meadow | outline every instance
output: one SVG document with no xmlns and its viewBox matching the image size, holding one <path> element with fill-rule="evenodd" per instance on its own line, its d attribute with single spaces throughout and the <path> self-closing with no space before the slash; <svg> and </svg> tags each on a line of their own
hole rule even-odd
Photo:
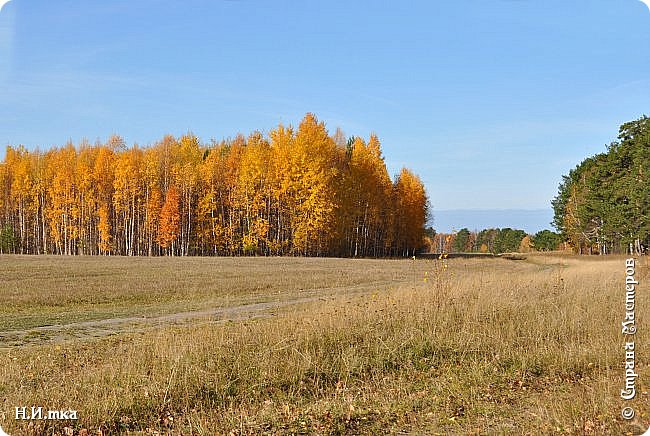
<svg viewBox="0 0 650 436">
<path fill-rule="evenodd" d="M 179 258 L 16 256 L 0 255 L 0 399 L 0 426 L 11 435 L 204 434 L 640 434 L 650 425 L 646 349 L 650 349 L 647 324 L 649 267 L 644 259 L 639 260 L 637 302 L 637 397 L 626 405 L 619 396 L 624 380 L 623 320 L 625 263 L 623 257 L 579 257 L 563 255 L 527 255 L 526 260 L 476 259 L 386 260 L 302 258 Z M 15 420 L 15 407 L 41 406 L 46 410 L 76 410 L 78 420 Z M 637 414 L 632 421 L 621 418 L 622 406 L 632 404 Z"/>
</svg>

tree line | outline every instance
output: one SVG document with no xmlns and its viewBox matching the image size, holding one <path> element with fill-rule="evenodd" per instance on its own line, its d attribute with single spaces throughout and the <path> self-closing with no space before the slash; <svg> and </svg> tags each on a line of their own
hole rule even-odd
<svg viewBox="0 0 650 436">
<path fill-rule="evenodd" d="M 560 249 L 562 241 L 560 234 L 547 230 L 543 230 L 531 235 L 527 234 L 524 230 L 508 228 L 491 228 L 478 231 L 471 231 L 465 228 L 453 233 L 437 233 L 430 227 L 427 231 L 427 243 L 430 252 L 443 253 L 467 253 L 474 252 L 498 254 L 512 252 L 548 251 Z"/>
<path fill-rule="evenodd" d="M 258 132 L 204 145 L 191 133 L 178 138 L 167 136 L 149 147 L 127 146 L 122 138 L 113 135 L 106 143 L 72 143 L 45 151 L 30 151 L 21 146 L 7 148 L 4 162 L 0 163 L 0 251 L 4 253 L 86 255 L 290 255 L 315 256 L 410 256 L 423 246 L 424 228 L 428 215 L 427 195 L 419 177 L 405 168 L 392 181 L 388 174 L 377 135 L 371 135 L 367 141 L 358 137 L 346 138 L 339 128 L 332 136 L 314 114 L 307 114 L 296 129 L 280 125 L 265 136 Z"/>
<path fill-rule="evenodd" d="M 552 202 L 554 213 L 554 225 L 577 253 L 600 254 L 632 252 L 642 253 L 650 242 L 650 133 L 650 119 L 644 116 L 620 126 L 618 138 L 607 146 L 607 151 L 585 159 L 565 176 L 559 186 L 558 194 Z"/>
</svg>

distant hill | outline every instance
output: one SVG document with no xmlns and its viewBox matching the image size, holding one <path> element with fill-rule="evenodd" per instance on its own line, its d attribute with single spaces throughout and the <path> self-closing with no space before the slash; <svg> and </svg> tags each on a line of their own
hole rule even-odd
<svg viewBox="0 0 650 436">
<path fill-rule="evenodd" d="M 464 228 L 471 230 L 481 230 L 487 228 L 503 228 L 507 227 L 524 230 L 528 233 L 533 234 L 541 230 L 546 229 L 554 230 L 550 223 L 553 219 L 553 211 L 550 209 L 472 209 L 434 210 L 432 226 L 438 233 L 447 233 Z"/>
</svg>

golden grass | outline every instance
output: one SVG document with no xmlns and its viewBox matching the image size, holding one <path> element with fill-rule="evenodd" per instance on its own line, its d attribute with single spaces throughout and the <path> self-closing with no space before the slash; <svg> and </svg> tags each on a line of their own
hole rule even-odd
<svg viewBox="0 0 650 436">
<path fill-rule="evenodd" d="M 310 294 L 319 295 L 344 292 L 350 289 L 364 289 L 375 284 L 386 286 L 403 282 L 405 272 L 401 263 L 393 261 L 295 258 L 174 258 L 26 256 L 6 256 L 0 256 L 2 275 L 0 282 L 0 296 L 3 306 L 0 316 L 0 332 L 27 329 L 38 326 L 109 319 L 117 317 L 157 316 L 191 310 L 233 306 L 262 301 L 281 301 Z"/>
<path fill-rule="evenodd" d="M 272 310 L 272 317 L 225 323 L 191 322 L 107 337 L 9 348 L 0 357 L 0 391 L 3 401 L 0 425 L 11 434 L 64 433 L 64 426 L 109 434 L 129 432 L 188 434 L 284 434 L 288 433 L 349 434 L 414 433 L 423 434 L 638 434 L 650 424 L 645 354 L 649 328 L 642 323 L 649 300 L 644 282 L 637 294 L 637 311 L 641 320 L 637 336 L 638 394 L 633 403 L 638 415 L 631 423 L 620 418 L 624 355 L 620 327 L 624 311 L 623 258 L 595 259 L 533 256 L 524 261 L 489 259 L 437 261 L 363 261 L 324 259 L 283 259 L 236 260 L 221 272 L 235 281 L 243 271 L 250 281 L 231 287 L 233 295 L 264 296 L 264 288 L 294 296 L 310 286 L 331 298 Z M 28 423 L 14 420 L 14 407 L 20 405 L 79 411 L 78 422 L 41 421 Z M 137 260 L 140 270 L 166 262 L 185 268 L 209 268 L 231 259 Z M 329 287 L 364 284 L 350 295 L 325 291 Z M 102 259 L 82 259 L 88 264 L 74 266 L 81 276 L 85 268 L 102 269 Z M 148 301 L 141 288 L 131 288 L 134 301 Z M 42 307 L 24 302 L 24 311 Z M 643 265 L 639 277 L 648 277 Z M 197 280 L 188 271 L 186 280 Z M 182 282 L 175 292 L 182 296 Z"/>
</svg>

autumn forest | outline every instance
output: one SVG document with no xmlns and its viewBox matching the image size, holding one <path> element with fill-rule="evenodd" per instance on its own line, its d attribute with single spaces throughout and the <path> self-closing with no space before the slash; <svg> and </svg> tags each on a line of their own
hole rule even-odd
<svg viewBox="0 0 650 436">
<path fill-rule="evenodd" d="M 296 129 L 279 125 L 266 136 L 258 132 L 218 142 L 202 143 L 190 133 L 178 138 L 167 136 L 149 147 L 127 146 L 122 138 L 113 135 L 106 143 L 72 143 L 45 151 L 29 151 L 22 147 L 7 147 L 5 161 L 0 164 L 0 249 L 3 253 L 90 255 L 291 255 L 314 256 L 403 256 L 412 254 L 421 247 L 428 205 L 424 186 L 417 176 L 405 168 L 391 181 L 382 156 L 379 139 L 373 134 L 367 141 L 357 137 L 346 138 L 339 129 L 332 136 L 314 115 L 307 114 Z"/>
</svg>

